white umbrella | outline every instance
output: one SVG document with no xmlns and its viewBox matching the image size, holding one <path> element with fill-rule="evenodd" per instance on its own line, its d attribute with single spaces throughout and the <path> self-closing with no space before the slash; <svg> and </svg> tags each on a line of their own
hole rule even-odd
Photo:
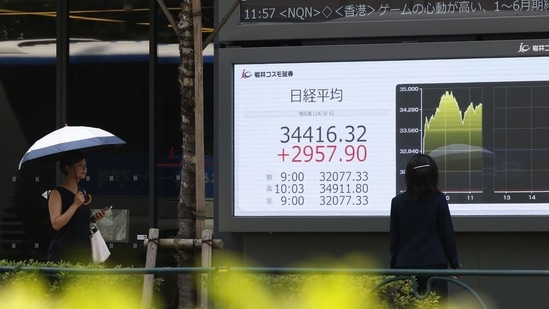
<svg viewBox="0 0 549 309">
<path fill-rule="evenodd" d="M 67 125 L 46 135 L 38 140 L 29 148 L 20 161 L 19 170 L 23 163 L 30 160 L 56 155 L 67 151 L 76 150 L 85 150 L 91 148 L 101 147 L 109 145 L 119 145 L 127 143 L 110 132 L 98 128 L 85 126 L 69 126 Z"/>
</svg>

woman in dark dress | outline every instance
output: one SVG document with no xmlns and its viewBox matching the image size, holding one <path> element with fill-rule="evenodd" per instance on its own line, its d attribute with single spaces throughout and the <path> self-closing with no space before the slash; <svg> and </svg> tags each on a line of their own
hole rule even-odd
<svg viewBox="0 0 549 309">
<path fill-rule="evenodd" d="M 60 161 L 60 168 L 65 177 L 64 182 L 51 191 L 48 200 L 48 205 L 50 221 L 54 232 L 50 242 L 48 253 L 48 261 L 58 262 L 63 261 L 75 263 L 91 263 L 91 247 L 89 229 L 90 221 L 96 221 L 100 220 L 105 216 L 104 212 L 100 211 L 96 213 L 92 216 L 90 208 L 84 204 L 85 200 L 85 193 L 80 189 L 78 184 L 80 180 L 85 178 L 87 171 L 86 161 L 82 152 L 68 152 Z"/>
<path fill-rule="evenodd" d="M 391 257 L 390 268 L 417 269 L 445 269 L 449 267 L 456 269 L 461 268 L 458 257 L 454 230 L 448 204 L 445 195 L 438 190 L 439 173 L 436 163 L 429 155 L 419 154 L 412 157 L 407 165 L 405 173 L 406 192 L 398 195 L 392 199 L 390 218 L 390 251 Z M 444 300 L 448 294 L 447 280 L 435 280 L 432 286 L 433 290 Z M 429 276 L 417 276 L 419 292 L 424 293 Z"/>
</svg>

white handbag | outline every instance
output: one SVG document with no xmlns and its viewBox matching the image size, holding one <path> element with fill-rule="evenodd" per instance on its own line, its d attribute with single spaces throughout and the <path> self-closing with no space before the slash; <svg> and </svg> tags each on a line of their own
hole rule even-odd
<svg viewBox="0 0 549 309">
<path fill-rule="evenodd" d="M 96 224 L 92 223 L 90 226 L 90 237 L 92 253 L 92 257 L 93 263 L 97 264 L 105 262 L 111 254 L 109 250 L 103 237 L 102 236 L 100 231 Z"/>
</svg>

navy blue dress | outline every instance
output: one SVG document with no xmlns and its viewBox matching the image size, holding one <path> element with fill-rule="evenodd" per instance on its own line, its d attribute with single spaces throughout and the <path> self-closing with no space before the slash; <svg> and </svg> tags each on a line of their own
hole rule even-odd
<svg viewBox="0 0 549 309">
<path fill-rule="evenodd" d="M 82 205 L 76 211 L 70 220 L 64 227 L 57 231 L 53 230 L 53 235 L 50 241 L 48 253 L 48 261 L 56 262 L 65 261 L 75 263 L 82 263 L 86 264 L 91 263 L 91 245 L 89 235 L 89 227 L 91 212 L 89 207 Z M 62 204 L 62 214 L 71 206 L 74 201 L 75 193 L 59 185 L 56 189 L 60 192 Z"/>
</svg>

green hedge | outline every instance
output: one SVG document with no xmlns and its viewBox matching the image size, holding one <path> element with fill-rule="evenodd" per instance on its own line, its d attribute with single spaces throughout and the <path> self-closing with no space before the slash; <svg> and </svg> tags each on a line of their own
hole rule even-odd
<svg viewBox="0 0 549 309">
<path fill-rule="evenodd" d="M 223 303 L 228 308 L 248 309 L 257 308 L 268 309 L 273 308 L 296 308 L 300 309 L 309 308 L 342 308 L 349 309 L 360 308 L 383 309 L 403 309 L 407 308 L 422 309 L 439 308 L 438 296 L 433 293 L 423 299 L 418 299 L 413 295 L 411 280 L 400 280 L 379 286 L 382 281 L 391 277 L 385 276 L 339 274 L 320 275 L 314 274 L 303 275 L 299 274 L 270 275 L 266 274 L 233 274 L 229 272 L 225 275 L 221 274 L 215 282 L 214 297 L 216 304 Z"/>
<path fill-rule="evenodd" d="M 410 280 L 401 280 L 378 286 L 384 280 L 391 277 L 385 276 L 342 274 L 254 274 L 229 271 L 216 272 L 209 290 L 211 299 L 217 308 L 244 309 L 275 309 L 285 308 L 290 309 L 357 308 L 386 309 L 431 309 L 438 308 L 438 297 L 434 293 L 423 299 L 417 299 L 412 292 L 412 284 Z M 53 268 L 100 269 L 104 266 L 92 264 L 88 265 L 65 263 L 48 263 L 33 261 L 16 261 L 0 260 L 0 267 L 14 267 L 13 271 L 0 272 L 0 296 L 4 308 L 32 308 L 51 309 L 55 308 L 102 309 L 141 309 L 141 299 L 144 274 L 90 274 L 74 272 L 61 272 L 55 275 L 45 275 L 39 268 Z M 155 289 L 160 289 L 163 280 L 156 278 Z M 154 302 L 153 308 L 159 308 L 158 303 Z"/>
<path fill-rule="evenodd" d="M 87 265 L 66 263 L 41 262 L 31 260 L 25 261 L 18 261 L 0 260 L 0 267 L 15 267 L 13 271 L 4 271 L 0 273 L 0 297 L 3 308 L 35 308 L 48 309 L 59 308 L 98 309 L 141 309 L 144 274 L 109 274 L 107 270 L 106 274 L 93 274 L 73 272 L 60 272 L 56 274 L 45 274 L 39 268 L 49 268 L 104 269 L 102 265 L 91 264 Z M 156 278 L 154 287 L 158 290 L 163 280 Z"/>
</svg>

